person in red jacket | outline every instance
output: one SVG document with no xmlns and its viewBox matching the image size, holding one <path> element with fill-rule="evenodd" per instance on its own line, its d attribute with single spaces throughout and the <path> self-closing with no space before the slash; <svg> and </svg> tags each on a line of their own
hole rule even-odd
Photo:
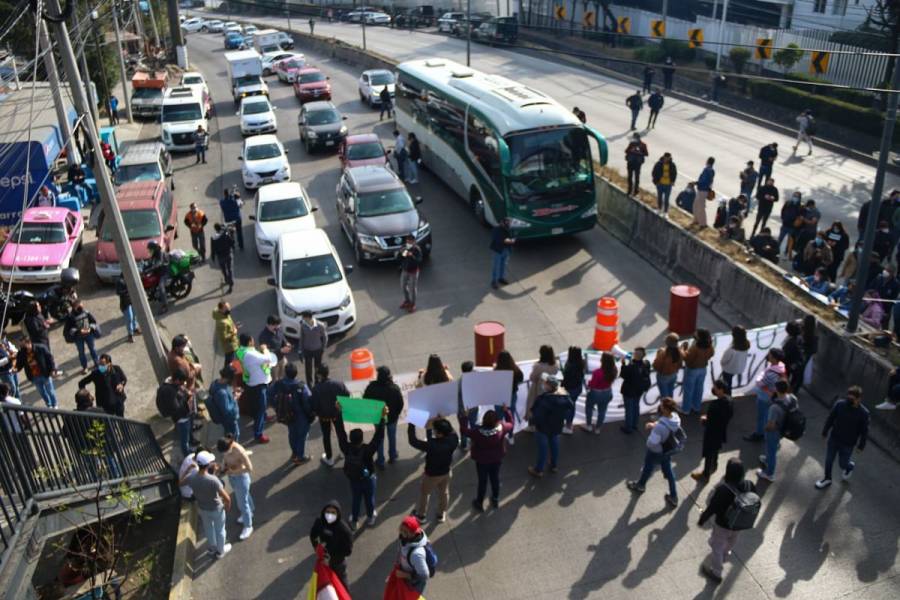
<svg viewBox="0 0 900 600">
<path fill-rule="evenodd" d="M 505 405 L 501 408 L 505 414 L 505 418 L 501 420 L 495 410 L 489 410 L 483 415 L 481 427 L 474 427 L 470 425 L 466 412 L 461 412 L 458 416 L 461 434 L 469 438 L 472 444 L 471 457 L 475 463 L 478 480 L 477 493 L 476 498 L 471 502 L 475 512 L 483 512 L 483 505 L 488 479 L 491 486 L 491 505 L 494 509 L 499 507 L 499 472 L 506 451 L 504 438 L 513 430 L 512 415 Z"/>
</svg>

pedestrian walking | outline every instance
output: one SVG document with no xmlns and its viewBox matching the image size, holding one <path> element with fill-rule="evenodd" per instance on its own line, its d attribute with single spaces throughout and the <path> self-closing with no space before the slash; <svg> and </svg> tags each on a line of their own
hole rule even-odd
<svg viewBox="0 0 900 600">
<path fill-rule="evenodd" d="M 227 233 L 230 227 L 233 227 L 234 238 L 240 250 L 244 251 L 244 245 L 241 210 L 243 203 L 236 188 L 231 192 L 227 187 L 223 191 L 223 196 L 220 202 L 220 208 L 224 223 L 224 229 Z M 232 250 L 234 244 L 232 242 Z"/>
<path fill-rule="evenodd" d="M 724 478 L 716 487 L 710 496 L 707 506 L 698 519 L 698 525 L 703 526 L 711 517 L 715 517 L 708 543 L 712 551 L 701 565 L 701 571 L 715 582 L 721 582 L 724 564 L 737 542 L 741 530 L 750 528 L 760 508 L 760 502 L 753 483 L 745 479 L 745 469 L 739 458 L 735 457 L 728 460 Z"/>
<path fill-rule="evenodd" d="M 411 598 L 418 598 L 422 596 L 429 580 L 433 576 L 437 558 L 419 521 L 415 516 L 410 515 L 404 518 L 399 528 L 399 547 L 397 557 L 391 572 L 386 582 L 383 598 L 388 599 Z"/>
<path fill-rule="evenodd" d="M 179 446 L 184 458 L 192 453 L 191 447 L 193 442 L 192 433 L 192 414 L 191 410 L 192 392 L 187 386 L 187 374 L 181 370 L 176 370 L 157 388 L 155 403 L 158 411 L 161 416 L 171 419 L 179 442 Z"/>
<path fill-rule="evenodd" d="M 401 266 L 401 271 L 400 284 L 404 297 L 404 301 L 400 306 L 401 309 L 405 309 L 408 313 L 412 313 L 416 311 L 417 292 L 417 287 L 422 263 L 424 259 L 422 251 L 418 245 L 414 235 L 410 234 L 405 237 L 405 243 L 403 248 L 400 252 Z"/>
<path fill-rule="evenodd" d="M 801 142 L 805 142 L 808 147 L 808 151 L 807 155 L 811 155 L 813 150 L 812 140 L 815 133 L 815 121 L 811 110 L 807 109 L 795 118 L 798 126 L 798 135 L 797 140 L 793 148 L 793 153 L 795 155 Z"/>
<path fill-rule="evenodd" d="M 775 180 L 770 177 L 765 180 L 765 183 L 757 188 L 757 213 L 754 224 L 751 231 L 751 238 L 756 232 L 758 227 L 760 228 L 765 227 L 773 209 L 774 205 L 779 199 L 779 191 L 775 185 Z"/>
<path fill-rule="evenodd" d="M 652 89 L 653 81 L 655 74 L 655 70 L 651 65 L 646 65 L 643 71 L 643 86 L 641 91 L 650 94 Z"/>
<path fill-rule="evenodd" d="M 449 506 L 449 488 L 451 475 L 450 471 L 453 454 L 459 444 L 459 439 L 448 420 L 441 418 L 432 418 L 426 423 L 427 439 L 423 441 L 417 438 L 415 424 L 408 424 L 408 441 L 410 446 L 425 453 L 425 468 L 421 481 L 420 490 L 414 513 L 420 523 L 428 523 L 427 511 L 429 499 L 432 495 L 437 495 L 437 523 L 443 523 L 446 519 L 446 512 Z"/>
<path fill-rule="evenodd" d="M 226 517 L 225 513 L 231 509 L 231 496 L 225 491 L 223 483 L 216 476 L 215 455 L 206 451 L 196 453 L 196 467 L 192 467 L 187 476 L 180 479 L 179 485 L 190 487 L 197 504 L 198 511 L 205 534 L 208 552 L 218 559 L 222 558 L 232 549 L 232 545 L 226 542 Z"/>
<path fill-rule="evenodd" d="M 658 212 L 667 218 L 669 209 L 669 203 L 672 189 L 677 178 L 677 168 L 669 152 L 665 152 L 659 160 L 654 165 L 651 173 L 653 182 L 656 187 L 657 195 Z"/>
<path fill-rule="evenodd" d="M 728 385 L 723 379 L 717 379 L 712 385 L 712 392 L 715 399 L 709 403 L 700 420 L 703 429 L 702 456 L 704 460 L 703 469 L 699 471 L 691 473 L 691 477 L 697 482 L 706 482 L 717 469 L 719 452 L 727 441 L 727 433 L 728 425 L 733 415 L 733 408 Z"/>
<path fill-rule="evenodd" d="M 545 385 L 543 377 L 544 372 L 554 375 L 558 375 L 560 370 L 556 356 L 551 345 L 540 345 L 538 362 L 533 365 L 529 376 L 526 403 L 525 419 L 530 421 L 532 408 L 537 397 L 545 392 Z M 530 427 L 528 431 L 533 431 L 534 427 Z M 500 358 L 498 355 L 498 366 Z"/>
<path fill-rule="evenodd" d="M 650 363 L 645 359 L 646 351 L 644 347 L 638 347 L 633 350 L 631 357 L 626 357 L 621 370 L 622 385 L 620 391 L 623 398 L 625 413 L 624 423 L 620 428 L 623 433 L 630 434 L 637 431 L 638 421 L 640 413 L 640 399 L 651 387 L 651 381 L 650 377 L 651 367 Z"/>
<path fill-rule="evenodd" d="M 306 444 L 310 428 L 316 417 L 313 405 L 311 392 L 305 383 L 297 379 L 298 370 L 295 364 L 288 362 L 284 369 L 284 376 L 274 383 L 272 387 L 272 395 L 275 400 L 276 410 L 280 422 L 284 423 L 288 429 L 288 438 L 291 451 L 290 462 L 295 465 L 305 464 L 312 459 L 306 453 Z"/>
<path fill-rule="evenodd" d="M 753 161 L 748 161 L 746 167 L 739 173 L 740 185 L 740 193 L 744 195 L 749 199 L 753 197 L 753 191 L 759 178 L 759 173 L 755 170 Z M 748 206 L 748 210 L 752 207 Z"/>
<path fill-rule="evenodd" d="M 285 335 L 280 318 L 276 315 L 272 314 L 267 317 L 266 325 L 257 337 L 259 344 L 264 345 L 268 348 L 275 354 L 277 361 L 271 376 L 276 380 L 284 378 L 284 370 L 288 360 L 288 356 L 293 349 L 293 345 L 288 341 Z"/>
<path fill-rule="evenodd" d="M 394 115 L 393 110 L 393 101 L 387 85 L 385 85 L 379 94 L 380 106 L 380 110 L 379 121 L 381 121 L 387 112 L 388 119 L 392 119 Z"/>
<path fill-rule="evenodd" d="M 559 449 L 559 437 L 565 424 L 566 419 L 571 410 L 572 401 L 560 385 L 562 381 L 559 373 L 544 372 L 541 376 L 541 383 L 544 391 L 536 398 L 531 411 L 531 421 L 534 427 L 537 444 L 537 454 L 534 466 L 528 466 L 528 473 L 533 477 L 539 478 L 543 477 L 549 450 L 549 468 L 551 473 L 556 473 L 558 469 Z"/>
<path fill-rule="evenodd" d="M 313 410 L 319 420 L 322 433 L 322 440 L 324 451 L 320 461 L 328 467 L 332 467 L 343 457 L 340 453 L 335 457 L 332 450 L 331 435 L 332 427 L 340 417 L 341 413 L 337 405 L 338 396 L 350 396 L 350 392 L 343 382 L 330 379 L 330 370 L 327 364 L 321 364 L 316 370 L 316 383 L 312 390 L 312 402 Z"/>
<path fill-rule="evenodd" d="M 664 62 L 662 69 L 664 84 L 664 89 L 667 91 L 671 91 L 673 87 L 673 83 L 676 65 L 673 59 L 669 56 L 667 56 Z"/>
<path fill-rule="evenodd" d="M 513 375 L 510 400 L 508 405 L 509 409 L 508 413 L 504 413 L 502 409 L 503 403 L 494 406 L 495 412 L 509 418 L 514 427 L 520 419 L 517 409 L 518 399 L 518 391 L 524 380 L 524 374 L 517 364 L 509 351 L 505 349 L 498 353 L 494 367 L 494 371 L 511 371 Z M 515 441 L 513 431 L 510 431 L 507 436 L 507 443 L 513 446 Z M 553 354 L 551 349 L 550 356 Z M 528 391 L 530 395 L 530 387 Z"/>
<path fill-rule="evenodd" d="M 640 478 L 636 481 L 630 480 L 626 482 L 626 486 L 634 492 L 640 494 L 644 493 L 646 484 L 658 464 L 669 484 L 669 493 L 664 496 L 665 502 L 672 507 L 676 507 L 678 503 L 675 472 L 672 467 L 671 460 L 672 454 L 683 446 L 684 441 L 680 418 L 677 412 L 675 401 L 669 397 L 663 397 L 660 401 L 658 412 L 659 418 L 655 421 L 648 422 L 645 427 L 650 433 L 647 439 L 644 463 Z"/>
<path fill-rule="evenodd" d="M 109 100 L 110 117 L 111 119 L 112 125 L 118 125 L 119 123 L 118 110 L 119 102 L 118 98 L 114 95 L 110 95 Z"/>
<path fill-rule="evenodd" d="M 614 356 L 608 352 L 603 352 L 601 356 L 600 367 L 591 373 L 585 405 L 585 413 L 586 423 L 583 431 L 598 434 L 604 422 L 608 406 L 612 399 L 612 385 L 618 375 L 618 371 Z M 593 412 L 597 409 L 597 423 L 592 426 Z"/>
<path fill-rule="evenodd" d="M 206 149 L 208 148 L 209 136 L 208 132 L 204 129 L 202 125 L 199 125 L 193 135 L 194 146 L 196 157 L 196 164 L 201 162 L 206 163 Z"/>
<path fill-rule="evenodd" d="M 222 426 L 225 433 L 231 435 L 234 440 L 238 441 L 240 437 L 239 409 L 233 389 L 233 382 L 236 375 L 234 368 L 227 364 L 219 371 L 219 377 L 210 385 L 206 407 L 212 421 Z"/>
<path fill-rule="evenodd" d="M 383 436 L 377 447 L 377 458 L 376 465 L 381 469 L 385 468 L 384 437 L 387 437 L 388 447 L 388 462 L 392 464 L 399 458 L 396 435 L 398 422 L 404 407 L 403 396 L 399 386 L 394 382 L 389 366 L 381 365 L 376 370 L 376 378 L 366 386 L 363 396 L 366 399 L 383 401 L 388 410 L 385 427 L 386 436 Z"/>
<path fill-rule="evenodd" d="M 756 379 L 753 391 L 756 399 L 756 423 L 754 432 L 745 435 L 743 439 L 747 441 L 763 441 L 765 426 L 768 420 L 769 406 L 775 393 L 775 386 L 778 381 L 785 380 L 786 376 L 786 370 L 784 362 L 784 352 L 779 348 L 771 348 L 767 354 L 766 359 L 766 366 Z"/>
<path fill-rule="evenodd" d="M 331 500 L 324 505 L 319 517 L 314 521 L 309 534 L 310 540 L 314 549 L 320 545 L 324 547 L 330 568 L 334 571 L 346 588 L 348 584 L 346 559 L 352 554 L 354 541 L 352 532 L 343 517 L 341 504 L 336 500 Z"/>
<path fill-rule="evenodd" d="M 206 250 L 205 227 L 208 223 L 208 219 L 206 215 L 202 210 L 198 209 L 196 203 L 192 202 L 189 206 L 189 211 L 185 214 L 184 223 L 189 229 L 193 249 L 199 253 L 202 262 L 206 260 Z"/>
<path fill-rule="evenodd" d="M 795 395 L 789 392 L 790 388 L 787 381 L 779 380 L 775 386 L 775 396 L 772 400 L 768 414 L 768 421 L 765 427 L 765 454 L 760 455 L 759 460 L 763 466 L 756 471 L 757 477 L 774 483 L 777 461 L 777 454 L 781 440 L 785 435 L 786 420 L 789 414 L 799 411 L 798 401 Z"/>
<path fill-rule="evenodd" d="M 113 364 L 111 355 L 105 353 L 100 355 L 98 365 L 85 377 L 78 381 L 78 389 L 85 389 L 88 384 L 94 384 L 94 394 L 97 404 L 107 414 L 124 417 L 124 404 L 127 397 L 125 389 L 128 380 L 123 370 L 117 365 Z"/>
<path fill-rule="evenodd" d="M 499 474 L 506 450 L 504 438 L 510 434 L 513 428 L 512 417 L 507 408 L 503 406 L 505 417 L 501 419 L 495 410 L 489 410 L 484 413 L 480 427 L 473 426 L 465 412 L 459 412 L 458 417 L 461 434 L 470 440 L 472 444 L 471 457 L 476 466 L 477 482 L 477 491 L 471 505 L 476 512 L 483 512 L 483 505 L 489 481 L 491 489 L 490 506 L 495 509 L 499 508 L 500 486 Z"/>
<path fill-rule="evenodd" d="M 141 333 L 134 311 L 127 285 L 124 278 L 124 275 L 120 275 L 116 281 L 116 291 L 119 301 L 119 307 L 124 318 L 129 342 L 133 343 L 135 335 Z"/>
<path fill-rule="evenodd" d="M 235 241 L 232 235 L 232 229 L 215 222 L 214 227 L 215 234 L 211 237 L 210 246 L 211 255 L 218 264 L 223 276 L 224 284 L 228 286 L 225 293 L 229 294 L 233 291 L 234 279 L 233 271 L 234 259 L 234 251 Z"/>
<path fill-rule="evenodd" d="M 643 164 L 649 153 L 646 144 L 642 142 L 639 134 L 635 133 L 625 150 L 625 157 L 627 168 L 628 190 L 628 195 L 637 195 L 639 190 L 640 176 L 640 172 Z"/>
<path fill-rule="evenodd" d="M 734 377 L 739 376 L 743 373 L 746 367 L 750 345 L 745 327 L 736 325 L 731 328 L 732 340 L 731 344 L 724 353 L 720 361 L 721 375 L 721 379 L 725 384 L 727 393 L 731 395 L 733 388 Z"/>
<path fill-rule="evenodd" d="M 655 354 L 652 366 L 656 374 L 656 381 L 658 388 L 660 397 L 673 397 L 678 373 L 683 365 L 683 357 L 678 346 L 678 334 L 671 333 L 666 336 L 663 347 L 659 348 Z"/>
<path fill-rule="evenodd" d="M 795 242 L 799 234 L 802 223 L 802 216 L 801 193 L 796 190 L 782 207 L 780 215 L 781 219 L 781 226 L 778 241 L 778 245 L 780 250 L 782 242 L 786 239 L 785 251 L 784 256 L 790 259 Z"/>
<path fill-rule="evenodd" d="M 774 142 L 762 147 L 758 155 L 760 161 L 759 166 L 759 170 L 758 181 L 763 182 L 772 177 L 774 164 L 778 156 L 778 144 Z"/>
<path fill-rule="evenodd" d="M 635 92 L 635 93 L 627 98 L 625 103 L 631 112 L 631 119 L 630 130 L 635 130 L 638 116 L 643 107 L 643 101 L 640 90 Z"/>
<path fill-rule="evenodd" d="M 310 35 L 313 35 L 316 22 L 313 18 L 308 19 L 308 23 L 310 31 Z"/>
<path fill-rule="evenodd" d="M 394 142 L 393 154 L 397 164 L 397 174 L 400 178 L 400 179 L 405 181 L 405 166 L 408 155 L 406 144 L 406 138 L 402 135 L 398 129 L 393 130 Z"/>
<path fill-rule="evenodd" d="M 222 466 L 221 475 L 227 476 L 233 492 L 233 497 L 238 507 L 240 514 L 236 522 L 243 527 L 238 540 L 245 541 L 253 532 L 253 517 L 255 506 L 251 492 L 251 475 L 253 471 L 253 466 L 247 451 L 236 441 L 232 435 L 226 433 L 224 437 L 219 439 L 217 443 L 217 449 L 222 455 Z"/>
<path fill-rule="evenodd" d="M 314 374 L 322 364 L 322 357 L 328 342 L 328 337 L 326 325 L 315 318 L 312 311 L 306 310 L 301 313 L 299 344 L 299 352 L 304 364 L 307 385 L 314 385 Z"/>
<path fill-rule="evenodd" d="M 575 414 L 575 406 L 585 387 L 585 376 L 587 369 L 586 363 L 582 349 L 577 346 L 570 346 L 568 352 L 563 371 L 562 385 L 568 394 L 572 402 L 571 409 L 566 419 L 562 433 L 568 435 L 573 434 L 573 425 Z"/>
<path fill-rule="evenodd" d="M 701 412 L 704 387 L 709 360 L 713 357 L 715 351 L 712 342 L 712 336 L 708 330 L 700 328 L 696 330 L 694 338 L 689 345 L 686 341 L 682 344 L 681 349 L 684 360 L 684 373 L 682 387 L 682 412 L 688 415 Z"/>
<path fill-rule="evenodd" d="M 26 377 L 35 387 L 48 408 L 57 408 L 58 404 L 53 383 L 53 375 L 56 370 L 54 359 L 50 350 L 46 345 L 33 342 L 31 338 L 22 338 L 16 358 L 15 367 L 16 371 L 25 371 Z"/>
<path fill-rule="evenodd" d="M 239 330 L 240 324 L 235 322 L 232 315 L 232 309 L 230 303 L 223 301 L 218 301 L 217 308 L 212 311 L 212 316 L 215 326 L 215 337 L 218 344 L 224 355 L 224 365 L 229 366 L 235 358 L 235 353 L 239 345 Z"/>
<path fill-rule="evenodd" d="M 349 440 L 342 418 L 338 417 L 335 427 L 337 440 L 344 457 L 344 463 L 343 470 L 350 483 L 352 499 L 351 517 L 349 523 L 351 530 L 356 530 L 362 503 L 365 503 L 367 518 L 366 524 L 370 527 L 375 525 L 377 516 L 375 496 L 377 477 L 375 472 L 374 457 L 383 440 L 387 410 L 385 405 L 380 421 L 376 426 L 374 435 L 368 443 L 364 443 L 363 431 L 356 427 L 349 432 Z"/>
<path fill-rule="evenodd" d="M 828 438 L 823 478 L 815 482 L 816 489 L 824 489 L 831 485 L 834 459 L 838 458 L 843 480 L 848 481 L 852 476 L 856 464 L 851 457 L 855 446 L 860 452 L 866 447 L 870 417 L 868 409 L 862 405 L 862 388 L 854 385 L 849 387 L 844 398 L 837 401 L 832 408 L 823 428 L 822 436 Z"/>
<path fill-rule="evenodd" d="M 495 289 L 502 285 L 508 285 L 509 283 L 506 279 L 506 270 L 512 246 L 515 244 L 515 240 L 510 231 L 510 222 L 509 218 L 502 218 L 492 230 L 491 236 L 490 249 L 492 253 L 492 264 L 491 287 Z"/>
<path fill-rule="evenodd" d="M 0 336 L 0 382 L 5 383 L 8 387 L 10 396 L 18 399 L 19 393 L 19 383 L 16 368 L 16 362 L 18 349 L 7 337 L 4 331 Z"/>
<path fill-rule="evenodd" d="M 720 92 L 725 87 L 726 81 L 726 77 L 718 72 L 714 72 L 711 76 L 712 80 L 711 101 L 714 104 L 718 104 Z"/>
<path fill-rule="evenodd" d="M 660 89 L 658 88 L 647 98 L 647 104 L 650 112 L 647 124 L 647 129 L 655 128 L 655 126 L 659 113 L 664 105 L 665 99 Z"/>
<path fill-rule="evenodd" d="M 697 193 L 697 197 L 693 206 L 693 223 L 702 228 L 707 227 L 706 201 L 715 199 L 715 193 L 713 190 L 713 185 L 715 177 L 715 172 L 714 167 L 715 161 L 715 157 L 709 157 L 706 162 L 706 165 L 702 171 L 696 183 Z"/>
<path fill-rule="evenodd" d="M 91 358 L 95 367 L 99 364 L 98 357 L 95 347 L 95 341 L 102 333 L 93 314 L 85 309 L 81 300 L 75 300 L 72 310 L 65 320 L 64 325 L 64 337 L 67 342 L 76 345 L 83 375 L 88 373 L 86 349 L 90 352 Z"/>
<path fill-rule="evenodd" d="M 268 393 L 268 387 L 272 380 L 271 369 L 277 365 L 277 357 L 263 343 L 257 348 L 253 339 L 249 334 L 244 333 L 239 335 L 239 347 L 235 355 L 240 361 L 244 376 L 244 389 L 243 394 L 247 395 L 248 404 L 254 410 L 254 437 L 257 443 L 265 444 L 269 442 L 269 438 L 264 432 L 264 427 L 267 421 Z"/>
</svg>

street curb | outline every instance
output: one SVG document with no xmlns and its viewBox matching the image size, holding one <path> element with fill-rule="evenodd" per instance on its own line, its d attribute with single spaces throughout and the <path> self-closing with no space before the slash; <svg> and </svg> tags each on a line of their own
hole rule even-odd
<svg viewBox="0 0 900 600">
<path fill-rule="evenodd" d="M 179 522 L 170 585 L 169 600 L 190 600 L 192 596 L 193 570 L 193 556 L 196 543 L 196 532 L 197 514 L 195 502 L 187 502 L 182 499 L 181 504 Z"/>
</svg>

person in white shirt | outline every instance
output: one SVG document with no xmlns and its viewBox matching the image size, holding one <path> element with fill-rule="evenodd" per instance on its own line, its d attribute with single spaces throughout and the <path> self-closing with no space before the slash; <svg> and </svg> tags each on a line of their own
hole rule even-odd
<svg viewBox="0 0 900 600">
<path fill-rule="evenodd" d="M 256 413 L 254 425 L 254 436 L 258 443 L 268 443 L 269 439 L 263 431 L 267 418 L 267 406 L 268 384 L 272 382 L 271 369 L 278 364 L 277 356 L 264 345 L 255 348 L 253 337 L 247 334 L 240 334 L 239 345 L 246 348 L 240 358 L 245 377 L 245 394 L 249 394 L 248 398 L 256 401 Z"/>
<path fill-rule="evenodd" d="M 35 200 L 35 205 L 38 207 L 54 207 L 56 204 L 56 200 L 55 196 L 46 185 L 42 185 Z"/>
<path fill-rule="evenodd" d="M 188 454 L 183 460 L 179 469 L 179 480 L 184 479 L 194 470 L 197 468 L 196 457 L 198 453 L 203 448 L 199 448 L 196 450 Z M 187 499 L 193 499 L 193 489 L 188 485 L 181 485 L 179 488 L 182 498 Z"/>
<path fill-rule="evenodd" d="M 747 361 L 750 344 L 747 338 L 747 333 L 745 328 L 739 325 L 732 326 L 732 344 L 725 352 L 720 362 L 720 365 L 722 370 L 721 377 L 727 386 L 727 393 L 731 394 L 733 387 L 733 379 L 736 375 L 740 375 L 745 369 Z"/>
</svg>

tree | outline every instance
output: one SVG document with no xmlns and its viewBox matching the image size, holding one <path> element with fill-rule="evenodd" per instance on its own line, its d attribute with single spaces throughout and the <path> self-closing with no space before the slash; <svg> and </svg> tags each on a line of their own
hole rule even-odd
<svg viewBox="0 0 900 600">
<path fill-rule="evenodd" d="M 897 54 L 900 47 L 900 0 L 876 0 L 874 5 L 868 9 L 867 21 L 862 28 L 867 28 L 883 36 L 887 44 L 887 52 L 892 55 Z M 886 88 L 892 78 L 896 57 L 889 55 L 883 80 Z"/>
<path fill-rule="evenodd" d="M 784 73 L 786 73 L 791 70 L 791 68 L 799 62 L 803 56 L 803 52 L 797 44 L 793 43 L 789 43 L 786 47 L 781 49 L 774 53 L 773 57 L 773 61 L 782 68 Z"/>
<path fill-rule="evenodd" d="M 743 74 L 746 65 L 750 59 L 751 55 L 751 51 L 749 49 L 742 47 L 733 47 L 729 52 L 729 59 L 734 69 L 737 74 Z M 746 93 L 747 81 L 745 78 L 740 78 L 740 84 L 742 93 Z"/>
</svg>

